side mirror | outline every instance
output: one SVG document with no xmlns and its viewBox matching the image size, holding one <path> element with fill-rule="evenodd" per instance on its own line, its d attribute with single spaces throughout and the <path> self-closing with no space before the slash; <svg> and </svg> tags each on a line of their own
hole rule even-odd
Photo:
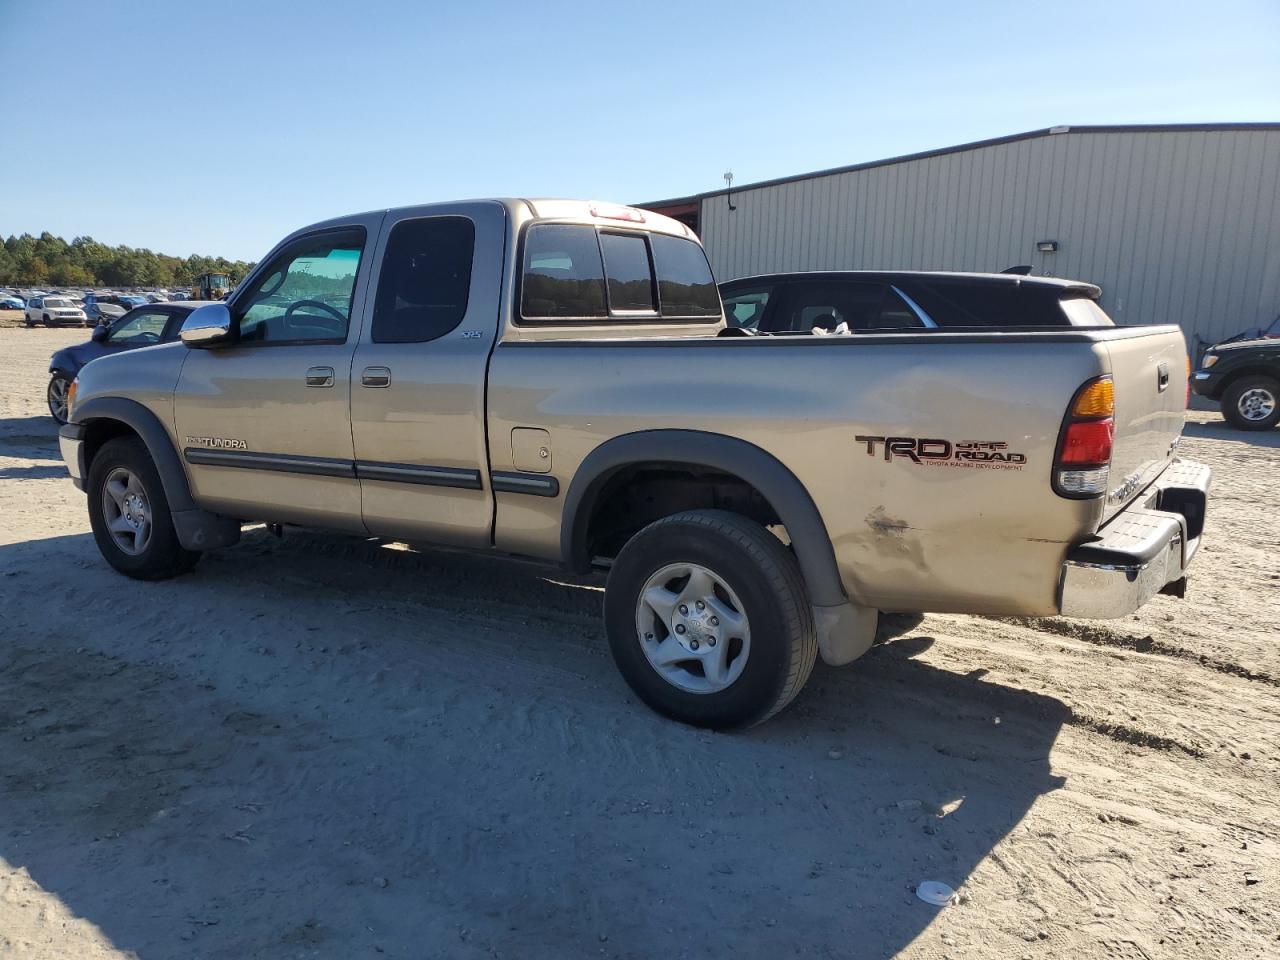
<svg viewBox="0 0 1280 960">
<path fill-rule="evenodd" d="M 93 329 L 91 336 L 92 341 L 101 343 L 106 341 L 111 330 L 107 324 L 103 323 Z"/>
<path fill-rule="evenodd" d="M 233 324 L 230 312 L 224 303 L 218 302 L 197 308 L 184 321 L 180 331 L 180 338 L 189 348 L 206 348 L 229 342 L 233 336 Z"/>
</svg>

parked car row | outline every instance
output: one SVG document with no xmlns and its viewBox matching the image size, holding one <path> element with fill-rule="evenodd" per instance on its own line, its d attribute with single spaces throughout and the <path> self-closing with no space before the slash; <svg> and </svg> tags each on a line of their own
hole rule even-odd
<svg viewBox="0 0 1280 960">
<path fill-rule="evenodd" d="M 102 289 L 85 290 L 77 289 L 60 289 L 48 290 L 28 288 L 0 288 L 0 309 L 24 309 L 31 300 L 52 297 L 63 297 L 80 302 L 95 299 L 111 302 L 121 301 L 125 304 L 124 309 L 129 309 L 133 306 L 162 302 L 184 301 L 191 297 L 191 290 L 184 288 L 171 292 L 165 289 L 136 292 L 125 292 Z"/>
</svg>

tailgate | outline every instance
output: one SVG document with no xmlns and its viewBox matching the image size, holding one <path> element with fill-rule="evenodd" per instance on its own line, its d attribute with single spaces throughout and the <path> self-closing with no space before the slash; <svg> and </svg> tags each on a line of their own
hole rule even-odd
<svg viewBox="0 0 1280 960">
<path fill-rule="evenodd" d="M 1186 375 L 1187 353 L 1182 332 L 1163 326 L 1147 335 L 1106 342 L 1115 389 L 1115 433 L 1104 518 L 1113 516 L 1153 481 L 1174 458 L 1185 418 L 1187 380 Z"/>
</svg>

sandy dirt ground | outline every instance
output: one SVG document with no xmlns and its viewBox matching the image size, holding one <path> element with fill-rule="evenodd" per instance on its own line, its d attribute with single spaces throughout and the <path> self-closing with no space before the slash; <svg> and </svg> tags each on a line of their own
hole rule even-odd
<svg viewBox="0 0 1280 960">
<path fill-rule="evenodd" d="M 659 719 L 636 702 L 614 670 L 601 632 L 599 590 L 523 565 L 302 533 L 276 539 L 260 528 L 179 580 L 143 585 L 112 573 L 89 536 L 84 501 L 65 475 L 43 399 L 47 357 L 85 332 L 0 329 L 0 956 L 8 958 L 576 958 L 1255 958 L 1280 956 L 1280 523 L 1280 430 L 1262 436 L 1229 432 L 1214 412 L 1192 413 L 1184 451 L 1217 471 L 1206 537 L 1187 599 L 1158 597 L 1133 618 L 1114 622 L 998 621 L 962 616 L 895 617 L 883 643 L 850 669 L 820 669 L 794 706 L 763 727 L 732 735 L 704 733 Z M 929 878 L 959 889 L 958 903 L 937 909 L 912 894 Z"/>
</svg>

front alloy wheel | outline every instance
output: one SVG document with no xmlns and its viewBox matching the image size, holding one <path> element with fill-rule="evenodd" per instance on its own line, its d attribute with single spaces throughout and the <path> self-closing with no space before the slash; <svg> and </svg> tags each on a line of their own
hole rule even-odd
<svg viewBox="0 0 1280 960">
<path fill-rule="evenodd" d="M 1237 408 L 1243 418 L 1251 422 L 1263 421 L 1273 413 L 1277 405 L 1276 398 L 1266 389 L 1259 387 L 1255 387 L 1244 392 L 1237 402 Z"/>
<path fill-rule="evenodd" d="M 109 441 L 95 454 L 89 466 L 85 485 L 91 524 L 96 542 L 105 559 L 118 571 L 135 579 L 160 580 L 190 571 L 200 556 L 198 552 L 184 549 L 178 540 L 160 476 L 144 444 L 137 437 L 121 437 Z"/>
<path fill-rule="evenodd" d="M 1268 430 L 1280 422 L 1280 383 L 1270 377 L 1249 375 L 1234 382 L 1224 392 L 1222 399 L 1222 413 L 1229 424 L 1240 430 Z"/>
<path fill-rule="evenodd" d="M 142 555 L 150 541 L 152 530 L 152 509 L 145 490 L 139 477 L 126 467 L 120 466 L 110 471 L 102 488 L 102 506 L 107 528 L 114 543 L 125 554 L 136 557 Z"/>
</svg>

